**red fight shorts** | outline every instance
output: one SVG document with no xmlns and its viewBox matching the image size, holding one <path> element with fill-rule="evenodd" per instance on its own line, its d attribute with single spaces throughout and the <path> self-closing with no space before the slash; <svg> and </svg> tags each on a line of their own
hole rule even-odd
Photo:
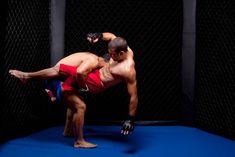
<svg viewBox="0 0 235 157">
<path fill-rule="evenodd" d="M 75 66 L 71 66 L 63 64 L 60 64 L 60 66 L 59 71 L 62 72 L 66 73 L 70 75 L 64 82 L 62 85 L 64 91 L 65 90 L 77 90 L 78 87 L 79 89 L 79 86 L 76 80 L 77 71 L 77 67 Z M 85 82 L 89 90 L 87 91 L 93 94 L 96 94 L 102 92 L 104 89 L 102 82 L 100 79 L 100 74 L 98 69 L 97 69 L 95 70 L 94 70 L 88 74 L 86 80 L 85 78 Z"/>
</svg>

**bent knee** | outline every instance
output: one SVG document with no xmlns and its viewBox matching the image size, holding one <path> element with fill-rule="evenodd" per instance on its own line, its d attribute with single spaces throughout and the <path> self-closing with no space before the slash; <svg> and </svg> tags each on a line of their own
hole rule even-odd
<svg viewBox="0 0 235 157">
<path fill-rule="evenodd" d="M 84 111 L 85 113 L 86 109 L 86 105 L 82 103 L 77 103 L 75 104 L 71 106 L 70 105 L 70 110 L 71 108 L 73 112 L 82 111 Z"/>
<path fill-rule="evenodd" d="M 85 111 L 86 110 L 86 106 L 85 103 L 81 103 L 77 105 L 77 108 L 81 111 Z"/>
</svg>

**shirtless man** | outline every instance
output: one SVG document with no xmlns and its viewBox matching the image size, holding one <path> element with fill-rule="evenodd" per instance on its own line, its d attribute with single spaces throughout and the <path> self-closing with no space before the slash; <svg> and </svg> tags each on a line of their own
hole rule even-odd
<svg viewBox="0 0 235 157">
<path fill-rule="evenodd" d="M 103 40 L 110 41 L 108 45 L 108 50 L 111 57 L 110 62 L 100 69 L 93 71 L 86 76 L 85 83 L 87 85 L 90 92 L 95 94 L 100 92 L 123 81 L 125 81 L 127 85 L 127 89 L 130 96 L 129 109 L 129 118 L 124 122 L 122 131 L 120 132 L 125 135 L 126 135 L 132 132 L 134 128 L 134 117 L 136 113 L 137 105 L 138 101 L 137 90 L 137 82 L 136 77 L 135 64 L 133 58 L 133 54 L 132 50 L 128 47 L 126 42 L 123 38 L 117 37 L 111 33 L 102 33 L 101 36 L 98 32 L 98 34 L 92 34 L 88 35 L 88 40 L 92 42 L 96 42 L 101 39 Z M 70 110 L 68 117 L 70 117 L 67 123 L 68 128 L 73 128 L 73 132 L 75 137 L 74 147 L 93 148 L 97 146 L 84 140 L 83 133 L 84 118 L 86 107 L 86 105 L 80 93 L 76 90 L 77 82 L 77 70 L 80 66 L 77 69 L 76 65 L 71 67 L 71 62 L 67 65 L 61 63 L 56 71 L 55 75 L 49 74 L 43 76 L 39 75 L 28 77 L 28 73 L 23 72 L 14 70 L 9 70 L 10 74 L 22 80 L 26 80 L 30 78 L 48 79 L 58 75 L 58 70 L 60 73 L 69 74 L 66 79 L 62 85 L 63 93 L 63 98 L 68 106 Z"/>
<path fill-rule="evenodd" d="M 18 78 L 24 83 L 25 83 L 30 79 L 43 79 L 58 78 L 64 80 L 67 76 L 68 78 L 67 74 L 60 72 L 59 73 L 59 68 L 60 64 L 64 64 L 68 65 L 75 66 L 77 67 L 76 71 L 78 82 L 80 81 L 82 87 L 83 83 L 83 81 L 86 77 L 88 73 L 92 71 L 94 69 L 104 66 L 104 60 L 102 57 L 98 57 L 97 55 L 87 52 L 79 52 L 70 55 L 62 59 L 54 66 L 53 67 L 34 72 L 24 72 L 17 70 L 9 70 L 9 73 L 14 76 Z"/>
<path fill-rule="evenodd" d="M 96 71 L 99 78 L 98 84 L 96 89 L 97 93 L 101 92 L 106 89 L 119 83 L 123 81 L 126 82 L 128 92 L 130 97 L 129 108 L 129 118 L 124 122 L 123 127 L 121 133 L 127 135 L 133 131 L 134 127 L 134 119 L 136 112 L 138 100 L 137 91 L 137 84 L 135 67 L 135 63 L 133 59 L 133 54 L 132 50 L 128 47 L 126 42 L 123 38 L 117 37 L 111 33 L 102 33 L 102 38 L 98 38 L 108 41 L 110 41 L 108 45 L 108 51 L 111 58 L 108 64 Z M 86 105 L 81 96 L 73 87 L 76 86 L 76 81 L 73 81 L 72 74 L 70 81 L 65 81 L 63 85 L 63 96 L 67 104 L 73 106 L 77 106 L 76 112 L 67 110 L 68 112 L 65 129 L 67 128 L 69 130 L 73 123 L 73 129 L 75 129 L 74 133 L 77 140 L 74 145 L 76 147 L 80 147 L 91 148 L 96 147 L 96 144 L 86 143 L 83 137 L 83 129 L 84 118 L 86 107 Z M 94 34 L 89 41 L 93 42 L 97 42 L 98 40 Z M 72 68 L 71 66 L 67 66 L 67 68 Z M 66 72 L 62 68 L 61 71 Z M 89 83 L 87 87 L 90 87 Z M 68 108 L 71 109 L 72 107 Z M 73 122 L 78 121 L 75 123 Z"/>
</svg>

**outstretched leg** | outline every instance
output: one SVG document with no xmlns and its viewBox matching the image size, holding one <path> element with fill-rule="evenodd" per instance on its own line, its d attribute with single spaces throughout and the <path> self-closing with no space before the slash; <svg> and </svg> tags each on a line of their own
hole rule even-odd
<svg viewBox="0 0 235 157">
<path fill-rule="evenodd" d="M 58 78 L 62 75 L 59 72 L 59 66 L 56 66 L 49 68 L 34 72 L 25 72 L 18 70 L 12 70 L 14 69 L 9 70 L 9 73 L 13 76 L 19 79 L 20 79 L 21 82 L 25 83 L 30 79 L 45 79 Z"/>
<path fill-rule="evenodd" d="M 86 105 L 82 99 L 78 94 L 76 91 L 63 91 L 63 96 L 66 103 L 73 113 L 72 122 L 72 126 L 75 138 L 74 147 L 79 148 L 93 148 L 97 147 L 97 145 L 90 143 L 85 140 L 83 136 L 83 130 L 85 113 L 86 109 Z"/>
</svg>

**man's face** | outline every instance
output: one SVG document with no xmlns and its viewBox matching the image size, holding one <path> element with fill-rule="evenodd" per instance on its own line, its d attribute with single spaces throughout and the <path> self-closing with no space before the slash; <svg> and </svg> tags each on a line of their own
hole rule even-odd
<svg viewBox="0 0 235 157">
<path fill-rule="evenodd" d="M 111 58 L 115 61 L 120 61 L 121 59 L 120 54 L 118 54 L 113 50 L 115 49 L 108 49 L 109 54 Z"/>
</svg>

